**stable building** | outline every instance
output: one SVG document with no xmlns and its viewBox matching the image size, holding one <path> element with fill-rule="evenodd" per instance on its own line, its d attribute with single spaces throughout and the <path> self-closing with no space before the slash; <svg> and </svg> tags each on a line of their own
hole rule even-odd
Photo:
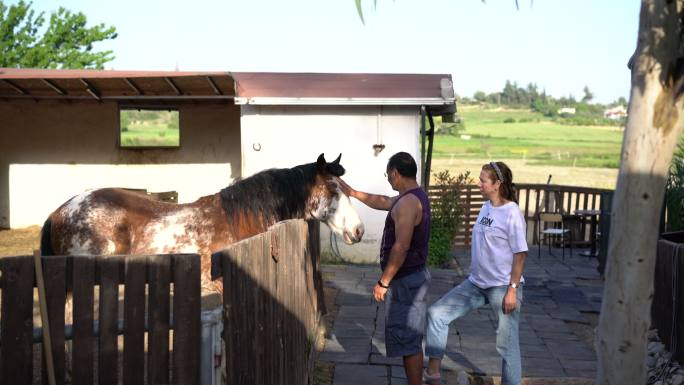
<svg viewBox="0 0 684 385">
<path fill-rule="evenodd" d="M 42 224 L 48 214 L 71 197 L 89 189 L 112 187 L 144 189 L 150 192 L 176 191 L 178 203 L 191 202 L 202 196 L 216 193 L 237 178 L 244 178 L 266 168 L 282 168 L 312 162 L 323 152 L 330 161 L 342 153 L 341 164 L 347 169 L 345 180 L 357 189 L 394 195 L 383 175 L 388 157 L 399 151 L 410 152 L 419 162 L 419 179 L 428 184 L 433 115 L 449 116 L 456 111 L 451 75 L 442 74 L 353 74 L 309 73 L 185 72 L 17 69 L 0 68 L 0 227 L 17 228 Z M 176 122 L 175 141 L 158 144 L 129 144 L 126 139 L 126 111 L 168 111 Z M 323 242 L 344 258 L 364 262 L 376 261 L 385 214 L 354 202 L 367 228 L 362 244 L 347 246 L 322 232 Z"/>
</svg>

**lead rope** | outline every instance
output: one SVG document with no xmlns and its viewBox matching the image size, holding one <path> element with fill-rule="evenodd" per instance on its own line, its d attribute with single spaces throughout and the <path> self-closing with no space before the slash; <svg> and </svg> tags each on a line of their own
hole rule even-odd
<svg viewBox="0 0 684 385">
<path fill-rule="evenodd" d="M 342 262 L 344 260 L 343 259 L 339 250 L 339 246 L 337 241 L 337 237 L 335 233 L 331 231 L 330 234 L 331 234 L 330 239 L 330 244 L 331 250 L 333 254 L 338 260 L 338 262 Z"/>
</svg>

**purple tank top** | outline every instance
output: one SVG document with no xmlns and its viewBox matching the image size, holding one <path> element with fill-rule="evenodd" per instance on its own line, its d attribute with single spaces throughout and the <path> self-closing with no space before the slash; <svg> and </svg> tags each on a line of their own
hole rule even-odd
<svg viewBox="0 0 684 385">
<path fill-rule="evenodd" d="M 419 199 L 422 205 L 422 218 L 420 224 L 414 227 L 412 238 L 405 261 L 396 274 L 394 278 L 399 278 L 423 269 L 426 263 L 428 251 L 428 244 L 431 224 L 430 205 L 427 195 L 422 188 L 418 187 L 407 191 L 398 199 L 391 206 L 386 219 L 384 228 L 380 253 L 380 262 L 383 272 L 389 260 L 390 251 L 396 240 L 395 235 L 395 223 L 391 215 L 391 211 L 398 201 L 406 194 L 413 194 Z"/>
</svg>

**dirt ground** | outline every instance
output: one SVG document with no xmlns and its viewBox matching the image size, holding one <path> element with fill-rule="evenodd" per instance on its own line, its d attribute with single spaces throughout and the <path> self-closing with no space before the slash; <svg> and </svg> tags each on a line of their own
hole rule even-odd
<svg viewBox="0 0 684 385">
<path fill-rule="evenodd" d="M 25 255 L 32 255 L 34 249 L 39 249 L 40 243 L 40 226 L 31 226 L 26 228 L 9 230 L 0 230 L 0 257 L 6 256 Z"/>
</svg>

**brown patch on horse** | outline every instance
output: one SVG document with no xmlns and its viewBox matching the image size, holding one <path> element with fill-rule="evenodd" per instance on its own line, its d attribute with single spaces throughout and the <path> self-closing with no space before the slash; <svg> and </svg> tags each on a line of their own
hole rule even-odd
<svg viewBox="0 0 684 385">
<path fill-rule="evenodd" d="M 328 203 L 332 201 L 336 196 L 338 194 L 336 185 L 332 181 L 332 176 L 325 174 L 323 175 L 319 173 L 315 178 L 315 183 L 311 190 L 309 197 L 306 203 L 307 210 L 307 214 L 317 212 L 321 209 L 321 204 Z M 333 212 L 326 212 L 326 216 Z"/>
</svg>

